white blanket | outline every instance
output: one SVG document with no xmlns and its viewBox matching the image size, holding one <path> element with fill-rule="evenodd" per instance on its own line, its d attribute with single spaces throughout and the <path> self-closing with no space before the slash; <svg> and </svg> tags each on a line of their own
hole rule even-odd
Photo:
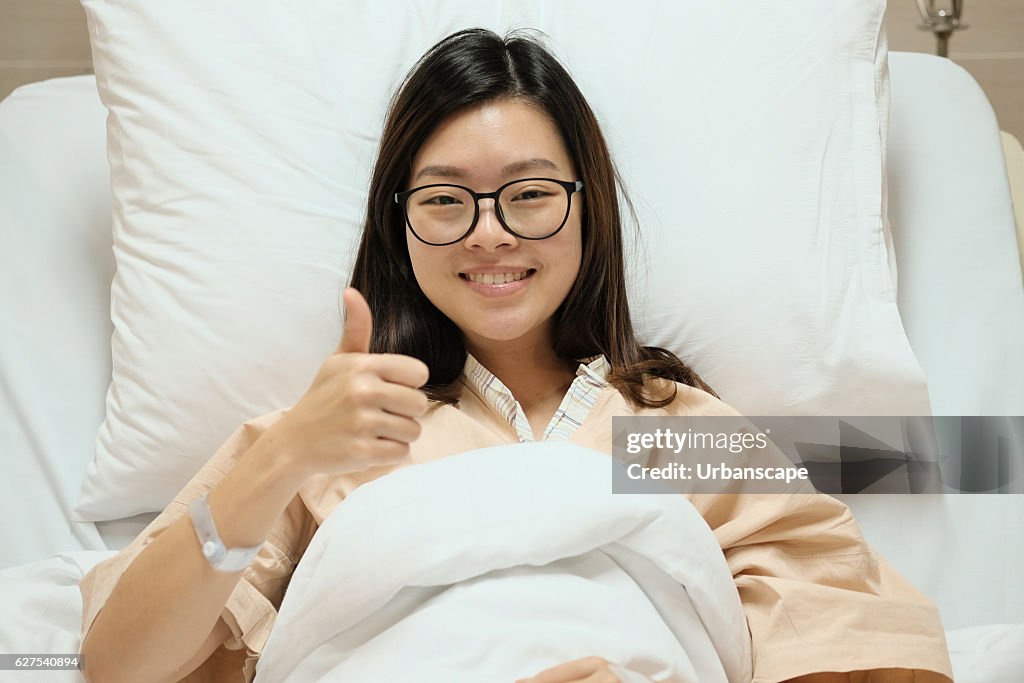
<svg viewBox="0 0 1024 683">
<path fill-rule="evenodd" d="M 80 645 L 81 602 L 78 583 L 84 574 L 98 562 L 115 554 L 111 551 L 75 551 L 58 554 L 44 560 L 0 571 L 0 653 L 45 654 L 54 655 L 76 653 Z M 956 682 L 961 683 L 1020 683 L 1020 673 L 1024 668 L 1024 623 L 984 626 L 948 631 L 947 636 Z M 564 486 L 562 492 L 554 482 L 553 470 L 544 476 L 526 480 L 525 489 L 511 490 L 513 486 L 521 486 L 523 479 L 508 482 L 501 500 L 523 498 L 523 505 L 532 516 L 542 515 L 549 512 L 553 506 L 541 504 L 544 495 L 580 492 L 589 481 L 602 476 L 600 471 L 581 469 L 572 487 Z M 561 633 L 542 630 L 521 635 L 526 638 L 534 638 L 523 665 L 508 669 L 518 675 L 524 675 L 529 663 L 546 665 L 567 654 L 566 646 L 572 643 Z M 365 541 L 352 546 L 354 550 L 370 547 L 375 553 L 387 552 L 394 556 L 413 558 L 414 551 L 420 558 L 428 551 L 439 553 L 449 552 L 441 541 L 442 536 L 423 533 L 424 538 L 417 539 L 409 545 L 409 556 L 402 556 L 402 547 L 386 546 L 384 541 L 360 535 Z M 511 611 L 521 623 L 523 615 L 531 616 L 528 610 L 538 609 L 536 616 L 544 617 L 561 604 L 555 600 L 544 603 L 535 596 L 519 594 L 514 602 L 500 607 L 507 616 Z M 61 671 L 39 672 L 35 675 L 14 671 L 0 671 L 0 683 L 25 681 L 29 679 L 49 682 L 80 683 L 84 680 L 77 671 Z M 443 501 L 441 497 L 454 488 L 443 485 L 433 490 L 416 490 L 395 508 L 397 513 L 411 508 L 418 512 L 426 507 L 437 508 Z M 467 658 L 474 653 L 468 646 L 478 644 L 476 633 L 459 633 L 441 650 L 456 658 L 462 652 Z M 475 484 L 458 493 L 463 505 L 484 505 L 493 488 Z M 429 528 L 437 522 L 406 515 L 399 531 L 407 538 Z M 382 508 L 368 518 L 372 520 L 367 532 L 383 535 L 385 529 L 390 532 L 397 526 Z M 509 618 L 496 611 L 483 617 L 485 635 L 497 637 L 508 634 L 504 630 L 499 633 L 497 626 L 504 627 Z M 276 650 L 277 642 L 286 647 L 295 642 L 295 636 L 285 632 L 290 629 L 285 622 L 279 621 L 269 642 Z M 479 670 L 487 672 L 476 680 L 510 683 L 516 679 L 503 673 L 491 676 L 486 652 Z M 283 606 L 285 619 L 292 620 L 292 601 L 299 602 L 299 583 L 293 583 L 295 595 L 290 590 Z M 353 681 L 402 680 L 431 680 L 425 676 L 376 677 L 370 675 L 349 679 Z M 630 628 L 629 620 L 634 617 L 624 607 L 612 629 Z M 492 534 L 484 537 L 489 543 L 478 545 L 481 553 L 494 553 L 499 537 Z M 688 588 L 691 597 L 702 596 L 702 604 L 707 602 L 710 584 Z M 677 557 L 683 549 L 696 547 L 693 539 L 681 534 L 675 547 Z M 328 636 L 307 641 L 304 652 L 318 651 Z M 311 561 L 308 567 L 300 565 L 296 578 L 307 576 L 304 580 L 308 584 L 313 565 Z M 435 643 L 445 634 L 428 633 L 417 634 L 429 643 Z M 532 459 L 530 452 L 525 450 L 516 453 L 514 457 L 526 463 Z M 328 539 L 326 535 L 314 540 L 313 547 L 323 554 L 323 544 Z M 646 673 L 653 670 L 643 668 L 634 660 L 622 658 L 628 663 Z M 640 499 L 634 496 L 616 496 L 610 502 L 618 506 L 620 499 Z M 353 496 L 338 510 L 353 506 L 351 502 L 365 495 Z M 964 576 L 961 581 L 965 591 L 970 591 L 969 576 Z M 458 623 L 444 625 L 448 633 L 464 625 Z M 615 616 L 600 615 L 601 621 L 594 622 L 599 626 Z M 480 602 L 474 615 L 486 610 L 488 604 Z M 414 642 L 409 656 L 415 656 L 421 648 Z M 624 641 L 632 642 L 634 630 L 627 630 Z M 383 630 L 379 622 L 364 628 Z M 261 668 L 271 664 L 265 653 Z M 321 585 L 329 584 L 329 575 L 320 579 Z M 333 552 L 338 555 L 345 550 L 340 544 Z M 264 680 L 274 680 L 274 674 L 260 676 Z M 547 534 L 547 528 L 541 528 L 536 537 Z M 746 647 L 746 642 L 736 642 L 735 647 Z M 468 674 L 461 674 L 462 681 L 472 677 Z M 627 643 L 619 642 L 615 647 L 624 648 Z M 610 488 L 610 476 L 603 484 Z M 693 516 L 683 512 L 681 516 L 685 519 Z M 338 629 L 332 626 L 327 632 L 334 633 Z M 527 624 L 532 627 L 536 622 L 536 617 Z M 470 662 L 466 667 L 475 667 L 478 663 Z M 587 479 L 585 471 L 596 476 Z M 509 475 L 506 469 L 501 471 L 502 476 Z M 614 650 L 610 660 L 621 650 Z M 415 592 L 407 588 L 404 595 Z M 488 577 L 498 576 L 502 572 L 496 572 Z M 330 653 L 324 650 L 323 656 L 328 657 Z M 460 677 L 454 677 L 449 680 L 458 681 Z M 503 656 L 497 647 L 497 656 Z M 330 605 L 325 601 L 325 610 Z"/>
<path fill-rule="evenodd" d="M 612 459 L 605 454 L 563 442 L 503 446 L 469 452 L 401 470 L 359 488 L 325 520 L 297 568 L 257 668 L 257 681 L 435 681 L 447 683 L 493 681 L 508 683 L 566 661 L 595 654 L 657 681 L 693 682 L 750 681 L 751 643 L 737 590 L 716 538 L 688 500 L 678 494 L 612 495 Z"/>
</svg>

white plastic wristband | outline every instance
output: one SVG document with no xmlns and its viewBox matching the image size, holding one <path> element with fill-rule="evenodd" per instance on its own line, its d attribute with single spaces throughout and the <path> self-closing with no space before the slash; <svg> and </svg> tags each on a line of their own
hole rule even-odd
<svg viewBox="0 0 1024 683">
<path fill-rule="evenodd" d="M 241 548 L 226 548 L 216 529 L 208 503 L 208 493 L 190 502 L 190 516 L 204 556 L 215 570 L 225 572 L 236 572 L 245 569 L 258 553 L 263 545 Z"/>
</svg>

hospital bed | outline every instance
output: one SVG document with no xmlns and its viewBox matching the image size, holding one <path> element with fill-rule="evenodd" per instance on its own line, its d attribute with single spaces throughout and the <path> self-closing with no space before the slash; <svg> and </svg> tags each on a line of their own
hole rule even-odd
<svg viewBox="0 0 1024 683">
<path fill-rule="evenodd" d="M 151 514 L 96 524 L 73 521 L 71 513 L 98 424 L 102 421 L 110 370 L 109 284 L 114 270 L 110 239 L 110 199 L 105 152 L 104 115 L 93 76 L 80 76 L 24 85 L 0 104 L 0 186 L 6 187 L 0 212 L 3 231 L 3 337 L 18 336 L 36 341 L 39 357 L 3 357 L 0 372 L 0 428 L 65 457 L 61 463 L 33 461 L 30 450 L 0 453 L 4 471 L 0 512 L 5 520 L 0 542 L 0 653 L 76 653 L 81 608 L 76 581 L 94 564 L 124 546 L 153 518 Z M 899 305 L 908 338 L 925 373 L 935 415 L 1024 415 L 1024 285 L 1021 279 L 1023 206 L 1010 197 L 1024 197 L 1024 154 L 1017 139 L 1001 131 L 982 90 L 960 66 L 928 54 L 890 53 L 892 100 L 888 147 L 888 205 L 898 263 Z M 1024 495 L 900 496 L 845 496 L 869 541 L 941 609 L 958 681 L 1020 681 L 1024 675 L 1024 586 L 1019 577 L 1024 558 Z M 24 309 L 42 298 L 50 301 L 58 316 Z M 79 680 L 77 672 L 61 672 L 65 680 Z"/>
</svg>

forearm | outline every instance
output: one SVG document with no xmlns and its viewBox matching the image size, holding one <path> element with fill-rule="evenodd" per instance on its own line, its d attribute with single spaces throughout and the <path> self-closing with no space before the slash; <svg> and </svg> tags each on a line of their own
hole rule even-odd
<svg viewBox="0 0 1024 683">
<path fill-rule="evenodd" d="M 189 516 L 185 515 L 157 536 L 127 568 L 93 624 L 82 647 L 86 676 L 91 680 L 113 681 L 118 680 L 178 680 L 177 670 L 194 656 L 212 631 L 242 572 L 225 573 L 214 570 L 203 556 Z M 258 545 L 264 540 L 305 479 L 282 459 L 283 448 L 276 435 L 267 431 L 209 494 L 210 508 L 222 539 L 229 547 Z"/>
</svg>

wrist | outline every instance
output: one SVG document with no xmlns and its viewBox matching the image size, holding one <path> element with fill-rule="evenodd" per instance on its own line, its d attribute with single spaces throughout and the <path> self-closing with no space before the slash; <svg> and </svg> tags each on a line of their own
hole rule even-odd
<svg viewBox="0 0 1024 683">
<path fill-rule="evenodd" d="M 228 548 L 221 539 L 208 504 L 208 493 L 190 502 L 190 514 L 194 529 L 203 554 L 213 568 L 217 571 L 230 573 L 240 571 L 246 568 L 261 549 L 262 543 L 252 546 L 240 548 Z"/>
<path fill-rule="evenodd" d="M 253 468 L 263 473 L 268 481 L 277 482 L 291 489 L 293 494 L 298 492 L 302 485 L 315 473 L 308 470 L 297 446 L 298 441 L 293 435 L 283 418 L 266 429 L 254 443 L 249 454 Z"/>
</svg>

